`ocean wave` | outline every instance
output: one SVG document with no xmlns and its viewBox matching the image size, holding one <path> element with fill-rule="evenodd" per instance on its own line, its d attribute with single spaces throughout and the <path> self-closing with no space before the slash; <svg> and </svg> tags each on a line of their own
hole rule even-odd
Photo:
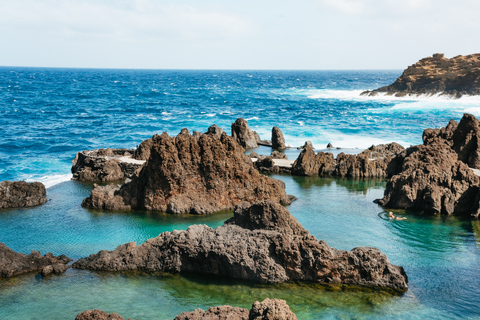
<svg viewBox="0 0 480 320">
<path fill-rule="evenodd" d="M 55 174 L 57 175 L 53 175 L 38 177 L 30 176 L 25 179 L 26 182 L 40 182 L 44 184 L 46 188 L 49 188 L 55 185 L 71 180 L 72 176 L 71 174 Z"/>
<path fill-rule="evenodd" d="M 449 96 L 438 94 L 408 95 L 409 96 L 399 97 L 388 95 L 385 93 L 379 93 L 374 96 L 363 96 L 360 94 L 366 90 L 343 90 L 321 89 L 311 89 L 307 90 L 299 89 L 294 91 L 298 95 L 304 95 L 311 99 L 328 99 L 351 100 L 382 101 L 405 102 L 429 101 L 454 103 L 465 104 L 480 104 L 480 96 L 463 96 L 458 99 Z M 291 90 L 289 94 L 293 94 Z"/>
</svg>

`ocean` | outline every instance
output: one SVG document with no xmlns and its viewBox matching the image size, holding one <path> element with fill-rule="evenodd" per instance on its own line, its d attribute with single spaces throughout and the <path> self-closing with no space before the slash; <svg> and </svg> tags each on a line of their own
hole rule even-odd
<svg viewBox="0 0 480 320">
<path fill-rule="evenodd" d="M 310 139 L 317 150 L 325 151 L 326 145 L 332 142 L 335 152 L 357 153 L 373 144 L 397 142 L 406 147 L 422 143 L 422 133 L 425 128 L 445 126 L 451 118 L 459 121 L 465 111 L 480 116 L 480 97 L 467 97 L 457 100 L 439 96 L 397 98 L 388 96 L 364 97 L 359 93 L 392 83 L 401 74 L 402 70 L 362 71 L 229 71 L 65 69 L 0 67 L 0 180 L 42 181 L 47 187 L 47 203 L 36 208 L 0 210 L 0 241 L 16 251 L 29 253 L 33 250 L 63 254 L 76 259 L 132 241 L 140 243 L 165 231 L 185 229 L 191 224 L 202 223 L 213 227 L 221 225 L 232 213 L 226 212 L 205 216 L 172 216 L 139 211 L 118 213 L 90 211 L 80 207 L 81 200 L 89 195 L 93 184 L 71 181 L 71 162 L 77 151 L 99 148 L 134 148 L 142 141 L 164 131 L 176 136 L 182 128 L 204 132 L 215 123 L 229 133 L 232 122 L 241 116 L 264 139 L 270 139 L 272 126 L 277 126 L 283 131 L 287 144 L 293 147 L 285 152 L 291 160 L 299 154 L 297 148 Z M 0 319 L 73 319 L 82 310 L 98 308 L 136 319 L 172 319 L 180 312 L 226 304 L 249 308 L 254 300 L 262 300 L 268 297 L 285 299 L 299 319 L 428 319 L 480 318 L 480 222 L 450 217 L 427 217 L 418 212 L 397 210 L 396 214 L 408 217 L 403 221 L 389 221 L 383 208 L 372 202 L 382 196 L 387 181 L 377 179 L 361 180 L 276 175 L 272 177 L 285 181 L 288 193 L 299 197 L 288 209 L 313 235 L 334 247 L 349 250 L 358 246 L 374 246 L 385 252 L 392 263 L 403 266 L 409 277 L 409 292 L 395 297 L 378 290 L 340 290 L 308 284 L 261 285 L 244 282 L 187 275 L 90 272 L 70 269 L 63 275 L 43 278 L 33 273 L 0 281 Z M 256 153 L 270 154 L 270 148 L 260 147 Z"/>
</svg>

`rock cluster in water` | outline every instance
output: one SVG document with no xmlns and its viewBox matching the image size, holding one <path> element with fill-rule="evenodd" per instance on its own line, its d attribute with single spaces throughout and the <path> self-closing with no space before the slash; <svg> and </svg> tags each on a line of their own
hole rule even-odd
<svg viewBox="0 0 480 320">
<path fill-rule="evenodd" d="M 357 155 L 340 153 L 335 160 L 332 153 L 318 152 L 316 155 L 311 145 L 306 145 L 293 165 L 291 170 L 292 174 L 305 176 L 322 175 L 328 175 L 342 177 L 356 177 L 367 178 L 374 177 L 383 178 L 390 177 L 399 171 L 401 156 L 405 150 L 402 146 L 396 143 L 389 143 L 391 144 L 373 146 Z"/>
<path fill-rule="evenodd" d="M 254 320 L 297 320 L 296 315 L 292 312 L 287 304 L 284 300 L 268 298 L 261 302 L 255 300 L 250 311 L 245 308 L 234 307 L 226 305 L 215 307 L 211 307 L 205 311 L 201 309 L 197 309 L 192 312 L 185 312 L 175 317 L 175 320 Z M 115 313 L 109 314 L 107 312 L 96 309 L 94 310 L 86 310 L 77 315 L 76 320 L 125 320 L 124 318 Z"/>
<path fill-rule="evenodd" d="M 70 260 L 67 256 L 63 255 L 56 257 L 52 253 L 48 253 L 43 257 L 39 252 L 35 251 L 28 255 L 16 252 L 9 248 L 4 243 L 0 243 L 0 278 L 6 278 L 29 272 L 37 271 L 41 271 L 46 267 L 44 275 L 51 273 L 60 273 L 66 270 L 66 264 L 70 262 Z"/>
<path fill-rule="evenodd" d="M 383 199 L 379 199 L 379 204 L 388 207 L 421 210 L 428 213 L 480 217 L 480 177 L 471 169 L 480 169 L 479 159 L 480 151 L 480 123 L 473 115 L 465 114 L 459 124 L 452 120 L 445 128 L 437 129 L 425 129 L 423 136 L 424 144 L 411 147 L 407 149 L 401 163 L 401 170 L 388 181 Z"/>
<path fill-rule="evenodd" d="M 101 149 L 78 152 L 72 162 L 72 166 L 71 170 L 74 180 L 100 182 L 106 182 L 124 180 L 127 178 L 132 178 L 136 171 L 144 165 L 144 164 L 121 161 L 120 158 L 124 156 L 130 158 L 133 153 L 137 154 L 136 150 L 118 149 Z"/>
<path fill-rule="evenodd" d="M 23 181 L 0 181 L 0 209 L 23 207 L 30 207 L 39 205 L 43 204 L 47 202 L 46 193 L 46 188 L 42 183 L 38 182 L 34 182 L 30 183 Z"/>
<path fill-rule="evenodd" d="M 392 265 L 386 256 L 378 249 L 369 247 L 355 248 L 351 251 L 339 250 L 330 247 L 323 241 L 319 241 L 305 230 L 287 210 L 277 202 L 266 200 L 254 204 L 242 203 L 236 207 L 233 218 L 226 221 L 224 225 L 213 229 L 205 225 L 193 225 L 184 231 L 165 232 L 139 246 L 132 242 L 118 247 L 112 251 L 103 250 L 86 258 L 81 259 L 73 264 L 74 268 L 93 270 L 116 271 L 133 270 L 192 273 L 241 279 L 264 283 L 278 283 L 290 281 L 300 281 L 390 288 L 396 290 L 407 290 L 407 277 L 402 267 Z"/>
<path fill-rule="evenodd" d="M 270 178 L 260 174 L 254 167 L 250 158 L 244 154 L 244 150 L 233 138 L 226 135 L 222 130 L 215 126 L 210 128 L 207 133 L 190 135 L 187 129 L 183 129 L 181 133 L 175 137 L 171 137 L 166 133 L 152 137 L 149 159 L 138 175 L 133 177 L 131 181 L 119 186 L 101 186 L 95 185 L 90 197 L 83 201 L 82 206 L 94 209 L 115 210 L 142 209 L 178 214 L 182 213 L 205 214 L 234 208 L 236 204 L 245 201 L 252 203 L 258 200 L 271 199 L 283 204 L 289 204 L 290 200 L 285 192 L 285 186 L 282 181 Z"/>
<path fill-rule="evenodd" d="M 379 93 L 393 94 L 397 96 L 403 96 L 409 94 L 442 94 L 452 96 L 458 98 L 464 95 L 480 95 L 480 54 L 475 54 L 464 56 L 459 55 L 450 59 L 445 58 L 443 54 L 436 53 L 431 57 L 425 58 L 407 68 L 403 73 L 393 84 L 370 91 L 363 92 L 362 95 L 375 95 Z"/>
</svg>

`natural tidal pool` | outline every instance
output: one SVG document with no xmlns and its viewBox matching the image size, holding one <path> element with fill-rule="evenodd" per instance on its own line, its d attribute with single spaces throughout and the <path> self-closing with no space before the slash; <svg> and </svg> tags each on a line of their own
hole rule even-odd
<svg viewBox="0 0 480 320">
<path fill-rule="evenodd" d="M 383 196 L 386 180 L 360 180 L 274 175 L 286 183 L 287 192 L 299 198 L 287 208 L 311 234 L 336 248 L 349 250 L 358 246 L 375 246 L 387 254 L 391 262 L 404 267 L 409 277 L 409 291 L 403 295 L 392 295 L 379 290 L 342 289 L 308 284 L 259 285 L 246 282 L 190 275 L 91 272 L 71 269 L 59 276 L 42 277 L 34 273 L 0 281 L 0 319 L 72 319 L 83 310 L 97 308 L 135 319 L 171 319 L 180 312 L 226 304 L 250 308 L 252 301 L 268 298 L 284 298 L 300 319 L 338 319 L 431 318 L 442 319 L 479 317 L 480 283 L 480 226 L 478 222 L 449 217 L 426 217 L 417 212 L 394 211 L 396 215 L 406 216 L 407 220 L 391 221 L 386 218 L 386 211 L 372 201 Z M 47 197 L 51 199 L 47 204 L 33 208 L 2 211 L 0 215 L 0 240 L 16 251 L 28 253 L 33 249 L 56 254 L 65 254 L 75 259 L 131 241 L 141 243 L 165 231 L 188 228 L 190 224 L 201 223 L 214 227 L 220 225 L 233 214 L 228 212 L 205 216 L 174 216 L 143 212 L 112 213 L 88 211 L 80 206 L 81 200 L 91 192 L 92 184 L 68 181 L 49 188 Z"/>
</svg>

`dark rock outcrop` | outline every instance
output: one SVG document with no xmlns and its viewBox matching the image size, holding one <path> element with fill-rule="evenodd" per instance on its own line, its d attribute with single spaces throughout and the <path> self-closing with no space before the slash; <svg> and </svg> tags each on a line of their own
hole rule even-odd
<svg viewBox="0 0 480 320">
<path fill-rule="evenodd" d="M 57 257 L 52 255 L 52 253 L 48 253 L 43 257 L 38 251 L 34 251 L 29 255 L 16 252 L 7 247 L 4 243 L 0 243 L 0 278 L 6 278 L 25 273 L 42 270 L 45 267 L 60 264 L 64 265 L 70 262 L 69 258 L 63 255 Z"/>
<path fill-rule="evenodd" d="M 232 137 L 236 140 L 239 145 L 246 149 L 253 149 L 258 147 L 258 143 L 259 137 L 258 135 L 256 136 L 253 131 L 249 128 L 246 120 L 242 118 L 238 118 L 231 126 Z"/>
<path fill-rule="evenodd" d="M 120 186 L 94 186 L 91 196 L 83 201 L 82 206 L 94 209 L 117 210 L 140 209 L 158 211 L 177 214 L 181 213 L 204 214 L 233 209 L 236 204 L 245 201 L 252 203 L 258 200 L 271 199 L 283 204 L 289 204 L 283 181 L 270 178 L 260 174 L 254 167 L 250 158 L 244 154 L 244 149 L 237 144 L 235 140 L 224 133 L 219 135 L 210 131 L 197 137 L 190 135 L 185 128 L 177 137 L 170 137 L 166 133 L 154 136 L 150 157 L 138 176 L 133 177 L 132 181 Z"/>
<path fill-rule="evenodd" d="M 71 170 L 74 180 L 100 182 L 106 182 L 122 180 L 128 178 L 132 178 L 135 173 L 143 166 L 143 163 L 133 163 L 119 160 L 124 156 L 131 157 L 137 151 L 125 149 L 108 149 L 102 149 L 78 152 L 72 162 L 72 166 Z M 141 144 L 139 148 L 146 148 Z"/>
<path fill-rule="evenodd" d="M 139 246 L 132 242 L 118 247 L 112 251 L 104 250 L 79 260 L 73 264 L 74 268 L 94 270 L 115 271 L 136 270 L 193 273 L 242 279 L 265 283 L 277 283 L 289 281 L 301 281 L 391 288 L 400 291 L 407 290 L 407 277 L 402 267 L 392 265 L 384 253 L 375 248 L 368 247 L 356 248 L 350 251 L 340 250 L 330 247 L 323 241 L 319 241 L 308 233 L 284 207 L 276 202 L 268 200 L 253 204 L 243 203 L 236 207 L 234 217 L 225 222 L 224 226 L 213 229 L 205 225 L 193 225 L 184 231 L 165 232 Z"/>
<path fill-rule="evenodd" d="M 43 268 L 42 267 L 41 274 L 42 276 L 46 276 L 52 274 L 60 274 L 65 272 L 65 271 L 70 267 L 65 264 L 61 263 L 56 263 L 58 264 L 49 265 Z"/>
<path fill-rule="evenodd" d="M 479 153 L 478 138 L 480 131 L 479 121 L 473 115 L 465 114 L 458 125 L 453 119 L 445 128 L 437 129 L 426 129 L 423 134 L 424 145 L 411 147 L 406 150 L 406 154 L 401 164 L 399 172 L 391 178 L 387 185 L 383 199 L 378 200 L 379 204 L 388 207 L 420 210 L 432 214 L 438 214 L 480 217 L 480 178 L 471 168 L 478 169 L 478 157 Z"/>
<path fill-rule="evenodd" d="M 335 160 L 333 154 L 320 152 L 316 154 L 310 146 L 306 146 L 302 151 L 292 167 L 292 174 L 305 176 L 322 175 L 329 175 L 341 177 L 354 177 L 367 178 L 374 177 L 383 178 L 390 177 L 399 172 L 404 155 L 404 148 L 396 143 L 373 146 L 356 155 L 340 153 Z"/>
<path fill-rule="evenodd" d="M 306 148 L 308 146 L 309 146 L 313 149 L 316 149 L 313 146 L 312 142 L 309 140 L 305 142 L 303 146 L 296 148 L 299 150 Z"/>
<path fill-rule="evenodd" d="M 212 307 L 205 311 L 198 309 L 192 312 L 185 312 L 177 316 L 174 320 L 221 320 L 225 319 L 234 320 L 297 320 L 296 316 L 290 309 L 286 302 L 286 301 L 278 299 L 271 299 L 267 298 L 262 302 L 256 301 L 253 303 L 250 312 L 248 309 L 228 306 Z"/>
<path fill-rule="evenodd" d="M 108 314 L 107 312 L 97 309 L 93 309 L 95 310 L 87 310 L 82 312 L 76 316 L 75 320 L 125 320 L 125 318 L 121 316 L 116 313 Z"/>
<path fill-rule="evenodd" d="M 23 207 L 30 207 L 39 205 L 43 204 L 47 202 L 46 193 L 46 188 L 42 183 L 38 182 L 34 182 L 30 183 L 23 181 L 2 181 L 0 184 L 0 209 Z"/>
<path fill-rule="evenodd" d="M 458 98 L 464 95 L 480 95 L 480 54 L 475 54 L 464 56 L 459 55 L 450 59 L 445 58 L 443 54 L 436 53 L 431 57 L 425 58 L 413 65 L 409 66 L 397 80 L 393 84 L 370 91 L 363 92 L 362 95 L 374 95 L 381 93 L 393 94 L 397 96 L 402 96 L 410 94 L 442 94 Z"/>
<path fill-rule="evenodd" d="M 274 126 L 272 129 L 272 148 L 281 150 L 286 148 L 285 140 L 282 132 L 278 127 Z"/>
</svg>

